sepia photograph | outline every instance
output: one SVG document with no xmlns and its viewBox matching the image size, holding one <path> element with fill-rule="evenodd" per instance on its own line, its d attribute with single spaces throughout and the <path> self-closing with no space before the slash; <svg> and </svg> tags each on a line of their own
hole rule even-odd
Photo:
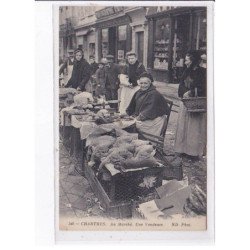
<svg viewBox="0 0 250 250">
<path fill-rule="evenodd" d="M 213 115 L 213 103 L 208 98 L 208 82 L 212 86 L 212 69 L 206 61 L 213 61 L 213 53 L 207 49 L 214 41 L 208 39 L 208 25 L 211 21 L 206 4 L 195 3 L 183 6 L 177 3 L 168 5 L 137 6 L 135 1 L 132 6 L 124 2 L 124 6 L 106 6 L 95 3 L 90 5 L 54 5 L 55 37 L 54 47 L 56 58 L 54 58 L 56 99 L 55 104 L 58 140 L 54 141 L 58 152 L 58 162 L 55 166 L 56 205 L 57 225 L 59 231 L 182 231 L 206 231 L 208 227 L 208 191 L 213 192 L 213 187 L 208 185 L 208 173 L 214 171 L 208 143 L 208 117 Z"/>
</svg>

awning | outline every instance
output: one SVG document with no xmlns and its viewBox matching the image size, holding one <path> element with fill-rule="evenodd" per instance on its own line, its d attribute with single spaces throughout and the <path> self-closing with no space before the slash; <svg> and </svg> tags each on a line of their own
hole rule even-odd
<svg viewBox="0 0 250 250">
<path fill-rule="evenodd" d="M 195 7 L 189 6 L 183 7 L 163 6 L 160 6 L 156 7 L 149 7 L 148 12 L 147 10 L 146 18 L 153 18 L 170 16 L 175 16 L 185 14 L 190 14 L 191 12 L 198 11 L 202 11 L 206 10 L 206 7 L 201 6 Z"/>
<path fill-rule="evenodd" d="M 76 36 L 83 36 L 87 35 L 94 30 L 91 28 L 87 28 L 89 29 L 85 29 L 76 31 Z"/>
</svg>

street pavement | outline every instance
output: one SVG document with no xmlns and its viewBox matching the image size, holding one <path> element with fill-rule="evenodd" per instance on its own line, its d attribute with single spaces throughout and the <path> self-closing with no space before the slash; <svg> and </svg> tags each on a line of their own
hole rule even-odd
<svg viewBox="0 0 250 250">
<path fill-rule="evenodd" d="M 154 84 L 159 92 L 161 93 L 167 98 L 174 101 L 174 102 L 178 102 L 178 88 L 179 84 L 166 83 L 162 82 L 155 81 Z"/>
<path fill-rule="evenodd" d="M 60 153 L 59 160 L 59 210 L 60 216 L 73 218 L 92 217 L 90 216 L 98 217 L 100 216 L 105 217 L 105 215 L 99 201 L 95 196 L 91 189 L 89 184 L 86 178 L 77 174 L 74 170 L 76 165 L 81 166 L 81 161 L 69 154 L 69 152 L 61 141 L 59 144 L 59 151 Z"/>
</svg>

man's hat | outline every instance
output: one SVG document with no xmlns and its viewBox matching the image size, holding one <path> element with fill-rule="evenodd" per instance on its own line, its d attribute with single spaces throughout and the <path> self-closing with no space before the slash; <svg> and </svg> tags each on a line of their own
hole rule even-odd
<svg viewBox="0 0 250 250">
<path fill-rule="evenodd" d="M 193 59 L 190 59 L 193 61 L 191 62 L 195 64 L 199 63 L 200 59 L 201 61 L 200 52 L 196 50 L 190 50 L 192 51 L 188 51 L 187 54 L 189 56 Z"/>
<path fill-rule="evenodd" d="M 106 58 L 102 58 L 99 62 L 99 64 L 106 64 L 107 63 L 107 59 Z"/>
<path fill-rule="evenodd" d="M 73 49 L 68 49 L 68 53 L 70 54 L 75 52 L 74 51 Z"/>
<path fill-rule="evenodd" d="M 130 51 L 126 53 L 126 57 L 131 56 L 135 56 L 136 57 L 137 56 L 135 52 L 134 51 Z"/>
<path fill-rule="evenodd" d="M 114 60 L 114 56 L 112 55 L 107 55 L 106 58 L 108 60 Z"/>
<path fill-rule="evenodd" d="M 75 55 L 77 52 L 81 52 L 83 55 L 83 50 L 80 48 L 78 48 L 74 50 Z"/>
</svg>

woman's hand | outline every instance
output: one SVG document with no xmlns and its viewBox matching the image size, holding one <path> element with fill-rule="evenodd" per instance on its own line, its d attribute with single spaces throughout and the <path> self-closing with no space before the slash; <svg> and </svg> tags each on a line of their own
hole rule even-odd
<svg viewBox="0 0 250 250">
<path fill-rule="evenodd" d="M 191 91 L 186 91 L 188 92 L 184 93 L 183 98 L 187 98 L 191 97 Z"/>
<path fill-rule="evenodd" d="M 128 113 L 121 113 L 120 116 L 122 118 L 129 116 L 126 114 Z"/>
<path fill-rule="evenodd" d="M 142 123 L 142 121 L 141 121 L 139 116 L 138 115 L 135 119 L 135 122 L 137 125 L 141 125 Z"/>
<path fill-rule="evenodd" d="M 128 87 L 132 89 L 135 87 L 131 84 L 133 83 L 129 83 Z"/>
<path fill-rule="evenodd" d="M 192 82 L 193 84 L 193 78 L 192 80 L 189 76 L 184 80 L 185 86 L 186 88 L 190 89 L 191 87 Z"/>
</svg>

